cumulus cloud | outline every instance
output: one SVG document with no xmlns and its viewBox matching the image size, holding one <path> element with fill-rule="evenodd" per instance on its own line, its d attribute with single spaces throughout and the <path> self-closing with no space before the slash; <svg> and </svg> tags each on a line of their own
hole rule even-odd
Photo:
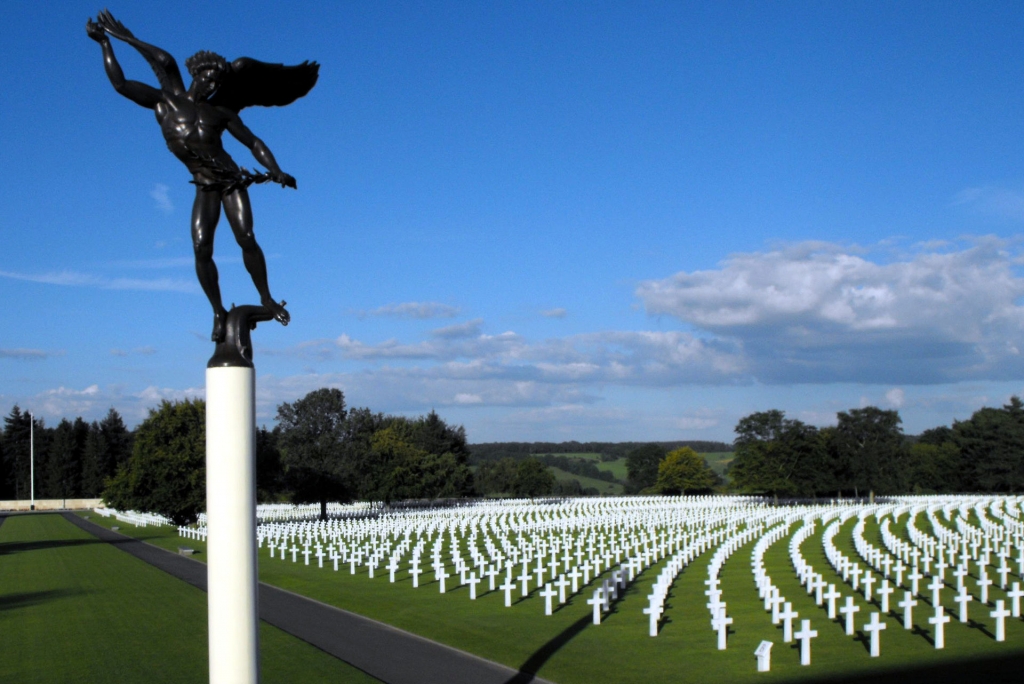
<svg viewBox="0 0 1024 684">
<path fill-rule="evenodd" d="M 156 183 L 150 193 L 150 195 L 155 201 L 157 208 L 164 213 L 169 214 L 173 212 L 174 206 L 169 196 L 169 186 L 161 183 Z"/>
<path fill-rule="evenodd" d="M 388 304 L 372 310 L 359 312 L 360 317 L 392 317 L 418 319 L 451 318 L 456 317 L 461 310 L 457 307 L 435 302 L 405 302 Z"/>
<path fill-rule="evenodd" d="M 127 391 L 121 385 L 111 385 L 103 387 L 98 384 L 93 384 L 80 389 L 64 386 L 44 390 L 32 395 L 9 397 L 12 402 L 20 404 L 48 420 L 58 421 L 62 418 L 80 416 L 88 420 L 101 419 L 111 407 L 115 407 L 129 425 L 134 425 L 146 417 L 150 409 L 156 408 L 162 400 L 174 401 L 189 398 L 202 398 L 205 394 L 204 388 L 190 388 L 182 389 L 151 386 L 139 391 Z"/>
<path fill-rule="evenodd" d="M 743 351 L 744 363 L 754 377 L 767 382 L 831 382 L 835 381 L 921 383 L 1024 376 L 1024 367 L 1016 351 L 1024 341 L 1024 309 L 1017 302 L 1024 294 L 1024 280 L 1015 274 L 1018 256 L 1005 241 L 985 237 L 959 249 L 919 252 L 901 261 L 879 262 L 836 244 L 804 243 L 770 251 L 733 255 L 714 270 L 679 273 L 668 278 L 642 282 L 635 292 L 651 315 L 671 315 L 722 340 L 733 340 Z"/>
<path fill-rule="evenodd" d="M 707 341 L 681 331 L 610 331 L 537 341 L 530 341 L 512 331 L 494 335 L 481 334 L 474 337 L 434 336 L 421 342 L 403 343 L 393 339 L 369 344 L 344 334 L 335 340 L 316 340 L 279 353 L 325 361 L 337 358 L 377 364 L 366 372 L 377 379 L 391 377 L 419 385 L 432 384 L 440 402 L 464 394 L 456 403 L 492 404 L 547 403 L 554 395 L 571 396 L 580 400 L 594 391 L 581 389 L 586 385 L 665 386 L 676 384 L 706 382 L 719 383 L 741 377 L 744 370 L 735 345 L 728 342 Z"/>
</svg>

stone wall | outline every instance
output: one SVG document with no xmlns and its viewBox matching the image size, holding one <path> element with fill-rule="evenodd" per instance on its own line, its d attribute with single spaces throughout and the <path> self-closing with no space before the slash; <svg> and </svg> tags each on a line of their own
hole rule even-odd
<svg viewBox="0 0 1024 684">
<path fill-rule="evenodd" d="M 37 510 L 69 510 L 90 509 L 98 507 L 102 505 L 102 499 L 36 499 L 35 504 Z M 31 502 L 28 500 L 11 500 L 7 501 L 0 501 L 0 511 L 29 511 Z"/>
</svg>

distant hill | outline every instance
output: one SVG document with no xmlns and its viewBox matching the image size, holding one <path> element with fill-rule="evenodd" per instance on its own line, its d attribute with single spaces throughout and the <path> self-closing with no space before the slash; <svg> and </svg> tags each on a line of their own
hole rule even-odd
<svg viewBox="0 0 1024 684">
<path fill-rule="evenodd" d="M 631 451 L 646 444 L 658 444 L 669 450 L 685 447 L 689 447 L 700 453 L 731 452 L 733 448 L 731 444 L 713 441 L 686 440 L 682 441 L 650 442 L 582 442 L 573 441 L 556 443 L 544 442 L 503 442 L 472 444 L 468 445 L 471 463 L 499 460 L 506 457 L 521 459 L 531 455 L 560 454 L 597 454 L 602 462 L 622 459 Z"/>
</svg>

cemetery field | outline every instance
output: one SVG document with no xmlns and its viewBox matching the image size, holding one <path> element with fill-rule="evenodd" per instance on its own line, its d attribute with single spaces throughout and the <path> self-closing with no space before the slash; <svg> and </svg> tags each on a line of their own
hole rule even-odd
<svg viewBox="0 0 1024 684">
<path fill-rule="evenodd" d="M 63 519 L 59 514 L 9 516 L 0 527 L 0 658 L 0 681 L 25 683 L 120 682 L 195 682 L 207 679 L 206 593 L 102 542 Z M 260 632 L 263 682 L 296 682 L 295 672 L 304 672 L 301 682 L 370 682 L 377 681 L 278 629 L 262 623 Z"/>
<path fill-rule="evenodd" d="M 1013 553 L 1006 580 L 1022 582 L 1016 560 L 1023 527 L 1017 505 L 980 514 L 970 507 L 901 505 L 775 508 L 727 497 L 696 499 L 652 497 L 642 499 L 578 500 L 543 506 L 526 502 L 496 503 L 438 512 L 430 523 L 423 515 L 319 524 L 339 560 L 337 572 L 330 557 L 303 556 L 304 539 L 318 523 L 267 523 L 261 527 L 260 580 L 335 605 L 563 684 L 594 682 L 820 681 L 824 679 L 917 682 L 1015 681 L 1024 661 L 1024 620 L 1004 618 L 1005 641 L 997 641 L 996 601 L 1013 602 L 1007 590 L 999 588 L 998 559 L 976 542 L 986 529 L 997 552 Z M 545 543 L 560 543 L 567 556 L 558 556 L 560 576 L 570 576 L 590 545 L 600 546 L 593 559 L 609 559 L 574 592 L 565 587 L 565 601 L 540 594 L 534 576 L 523 598 L 520 575 L 503 592 L 504 572 L 492 592 L 485 577 L 471 600 L 472 583 L 462 584 L 458 566 L 473 570 L 470 579 L 501 554 L 536 544 L 546 565 Z M 938 650 L 925 562 L 937 574 L 936 548 L 962 545 L 982 560 L 967 563 L 962 592 L 974 596 L 962 623 L 951 563 L 939 599 L 951 621 L 944 626 L 945 649 Z M 774 625 L 758 586 L 777 590 L 795 614 L 794 633 L 807 618 L 818 635 L 811 640 L 812 664 L 802 667 L 799 643 L 784 643 L 784 619 Z M 855 610 L 852 634 L 846 635 L 844 616 L 829 619 L 827 601 L 820 607 L 804 585 L 812 579 L 832 588 Z M 169 548 L 184 544 L 203 551 L 202 541 L 181 540 L 171 528 L 138 528 L 120 522 L 121 529 Z M 911 631 L 903 628 L 903 609 L 895 605 L 911 587 L 909 558 L 922 564 Z M 726 650 L 719 650 L 706 594 L 713 576 L 719 593 L 713 609 L 728 615 Z M 621 571 L 625 584 L 594 624 L 594 593 Z M 898 587 L 884 612 L 879 594 L 852 587 L 867 567 L 875 589 Z M 757 673 L 753 651 L 763 639 L 773 642 L 770 673 Z M 419 577 L 414 589 L 409 558 L 420 553 L 423 566 L 434 555 L 438 565 Z M 871 657 L 870 621 L 883 623 L 880 657 Z M 654 637 L 644 610 L 654 606 L 660 591 L 661 614 Z M 271 541 L 287 542 L 285 556 L 270 557 Z M 383 559 L 400 556 L 393 584 Z M 640 572 L 629 582 L 627 564 Z M 545 615 L 545 600 L 552 601 L 552 615 Z M 376 561 L 375 544 L 385 551 Z M 549 576 L 540 586 L 551 590 Z M 440 574 L 447 582 L 441 594 Z"/>
</svg>

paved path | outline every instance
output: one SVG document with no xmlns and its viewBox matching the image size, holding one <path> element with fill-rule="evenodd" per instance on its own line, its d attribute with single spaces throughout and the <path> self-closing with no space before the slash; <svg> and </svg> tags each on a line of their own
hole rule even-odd
<svg viewBox="0 0 1024 684">
<path fill-rule="evenodd" d="M 551 684 L 545 680 L 350 612 L 260 582 L 259 589 L 259 611 L 261 619 L 315 646 L 388 684 L 525 684 L 529 682 Z M 62 513 L 65 519 L 102 540 L 205 591 L 206 587 L 206 566 L 202 563 L 112 531 L 71 513 Z"/>
</svg>

